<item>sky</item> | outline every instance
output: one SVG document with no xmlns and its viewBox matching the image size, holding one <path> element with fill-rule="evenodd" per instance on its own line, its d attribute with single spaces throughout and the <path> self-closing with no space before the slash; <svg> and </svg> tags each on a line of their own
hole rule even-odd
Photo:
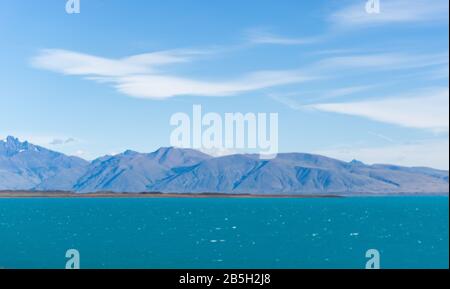
<svg viewBox="0 0 450 289">
<path fill-rule="evenodd" d="M 279 152 L 303 152 L 320 154 L 348 161 L 355 159 L 368 163 L 387 163 L 409 166 L 426 166 L 449 170 L 449 91 L 448 2 L 444 0 L 380 0 L 380 13 L 367 13 L 365 0 L 292 0 L 162 1 L 80 0 L 80 14 L 67 14 L 65 0 L 0 0 L 0 139 L 11 135 L 51 149 L 90 160 L 108 154 L 117 154 L 129 149 L 141 152 L 150 152 L 170 144 L 170 135 L 174 128 L 170 123 L 171 116 L 178 112 L 192 114 L 193 104 L 200 104 L 204 112 L 279 113 Z"/>
</svg>

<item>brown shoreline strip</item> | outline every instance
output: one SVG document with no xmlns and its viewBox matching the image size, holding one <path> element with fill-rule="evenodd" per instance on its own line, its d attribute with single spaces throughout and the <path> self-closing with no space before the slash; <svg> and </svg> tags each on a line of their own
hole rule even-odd
<svg viewBox="0 0 450 289">
<path fill-rule="evenodd" d="M 87 193 L 62 192 L 16 191 L 0 191 L 0 199 L 13 198 L 77 198 L 75 199 L 84 198 L 336 198 L 341 197 L 336 195 L 277 195 L 269 194 L 271 195 L 261 194 L 234 194 L 212 193 L 193 193 L 191 194 L 187 193 L 183 194 L 177 193 L 160 193 L 156 192 L 142 193 L 117 193 L 109 192 Z"/>
</svg>

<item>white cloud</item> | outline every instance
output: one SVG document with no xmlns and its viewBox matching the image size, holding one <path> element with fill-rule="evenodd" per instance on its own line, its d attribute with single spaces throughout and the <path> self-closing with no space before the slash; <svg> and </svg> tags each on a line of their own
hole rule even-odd
<svg viewBox="0 0 450 289">
<path fill-rule="evenodd" d="M 145 98 L 163 99 L 175 96 L 182 95 L 209 96 L 228 96 L 250 91 L 253 91 L 276 86 L 303 82 L 310 79 L 298 71 L 263 71 L 242 76 L 238 79 L 229 81 L 217 82 L 200 81 L 184 78 L 160 75 L 144 75 L 128 76 L 115 79 L 117 89 L 123 93 L 134 97 Z"/>
<path fill-rule="evenodd" d="M 443 89 L 431 90 L 420 95 L 413 96 L 393 97 L 375 100 L 371 100 L 341 103 L 325 103 L 309 105 L 305 107 L 327 112 L 331 112 L 362 117 L 381 122 L 393 124 L 411 128 L 428 129 L 437 132 L 448 132 L 449 128 L 449 92 L 448 88 L 441 88 Z"/>
<path fill-rule="evenodd" d="M 45 50 L 32 60 L 32 64 L 36 67 L 70 75 L 82 76 L 88 79 L 111 84 L 121 92 L 130 96 L 142 98 L 161 99 L 184 95 L 203 96 L 225 96 L 277 86 L 303 82 L 310 79 L 298 70 L 264 71 L 258 71 L 246 74 L 231 80 L 216 81 L 196 80 L 184 77 L 169 75 L 158 70 L 163 65 L 192 61 L 200 52 L 192 51 L 167 51 L 137 55 L 120 59 L 112 59 L 100 57 L 64 50 Z"/>
<path fill-rule="evenodd" d="M 273 34 L 254 30 L 249 33 L 249 39 L 251 43 L 256 44 L 261 44 L 284 45 L 300 45 L 311 44 L 320 40 L 316 37 L 302 38 L 292 38 L 280 36 Z"/>
<path fill-rule="evenodd" d="M 59 145 L 64 145 L 71 144 L 77 142 L 77 140 L 73 138 L 69 137 L 70 138 L 62 139 L 56 138 L 52 140 L 49 144 L 50 145 L 58 146 Z"/>
<path fill-rule="evenodd" d="M 428 54 L 411 54 L 389 53 L 382 53 L 378 54 L 372 54 L 350 55 L 326 58 L 315 64 L 313 68 L 319 70 L 328 70 L 326 71 L 337 70 L 341 71 L 344 69 L 350 69 L 352 68 L 359 69 L 363 68 L 381 70 L 409 69 L 429 67 L 439 65 L 448 64 L 449 60 L 448 53 Z"/>
<path fill-rule="evenodd" d="M 90 75 L 103 76 L 122 76 L 132 74 L 150 73 L 158 66 L 191 61 L 193 56 L 197 55 L 202 52 L 197 51 L 181 50 L 166 51 L 135 55 L 133 56 L 120 59 L 112 59 L 85 54 L 66 50 L 56 49 L 47 49 L 40 52 L 37 56 L 32 59 L 32 64 L 36 67 L 70 75 L 79 75 L 86 76 Z"/>
<path fill-rule="evenodd" d="M 83 157 L 86 153 L 82 150 L 78 150 L 74 152 L 74 155 L 79 157 Z"/>
<path fill-rule="evenodd" d="M 348 96 L 355 94 L 359 92 L 366 91 L 376 86 L 366 85 L 362 85 L 358 86 L 353 86 L 343 87 L 326 90 L 300 91 L 288 93 L 271 93 L 267 95 L 277 101 L 293 109 L 298 110 L 305 110 L 305 101 L 310 103 L 313 101 L 317 102 L 318 101 Z M 303 103 L 293 98 L 298 98 L 302 96 Z"/>
<path fill-rule="evenodd" d="M 448 21 L 448 13 L 449 7 L 448 0 L 380 0 L 380 13 L 374 13 L 370 14 L 366 12 L 365 6 L 367 1 L 360 1 L 335 12 L 331 17 L 331 21 L 336 25 L 343 27 L 355 27 L 379 25 L 393 23 L 414 23 L 427 22 Z"/>
<path fill-rule="evenodd" d="M 391 138 L 387 136 L 377 132 L 369 131 L 368 132 L 368 133 L 381 139 L 390 143 L 395 143 L 395 141 Z"/>
<path fill-rule="evenodd" d="M 338 88 L 332 89 L 325 92 L 322 91 L 319 97 L 319 99 L 327 99 L 340 97 L 352 95 L 357 93 L 369 90 L 375 87 L 376 86 L 370 85 L 362 85 L 358 86 L 353 86 Z"/>
<path fill-rule="evenodd" d="M 444 140 L 431 140 L 402 144 L 395 144 L 379 147 L 345 147 L 320 150 L 313 152 L 315 153 L 339 159 L 346 161 L 350 161 L 356 159 L 368 164 L 393 164 L 405 166 L 419 166 L 430 167 L 445 170 L 449 170 L 449 139 Z"/>
</svg>

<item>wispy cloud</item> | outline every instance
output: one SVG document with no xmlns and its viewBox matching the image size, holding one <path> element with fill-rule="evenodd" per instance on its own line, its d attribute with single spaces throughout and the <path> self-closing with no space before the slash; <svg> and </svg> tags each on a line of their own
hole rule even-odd
<svg viewBox="0 0 450 289">
<path fill-rule="evenodd" d="M 448 0 L 435 0 L 431 1 L 427 0 L 381 0 L 380 2 L 381 6 L 380 13 L 367 13 L 365 9 L 366 1 L 356 1 L 356 3 L 339 10 L 331 15 L 331 21 L 336 25 L 343 27 L 347 27 L 356 28 L 354 27 L 381 25 L 393 23 L 412 23 L 429 22 L 448 21 L 448 15 L 449 5 Z"/>
<path fill-rule="evenodd" d="M 277 35 L 270 33 L 262 31 L 256 30 L 251 30 L 248 34 L 249 41 L 254 44 L 259 44 L 282 45 L 302 45 L 316 43 L 321 39 L 318 37 L 306 37 L 302 38 L 294 37 L 288 37 Z"/>
<path fill-rule="evenodd" d="M 200 81 L 187 78 L 159 75 L 141 75 L 121 77 L 114 79 L 115 85 L 119 91 L 128 95 L 141 98 L 148 98 L 163 99 L 175 96 L 185 95 L 202 96 L 228 96 L 251 91 L 277 86 L 304 82 L 311 79 L 304 75 L 299 71 L 291 70 L 293 71 L 261 71 L 248 74 L 235 79 L 218 82 Z"/>
<path fill-rule="evenodd" d="M 331 77 L 335 78 L 354 73 L 396 70 L 407 70 L 421 68 L 435 69 L 448 64 L 448 53 L 432 54 L 409 54 L 391 53 L 369 54 L 355 54 L 327 57 L 305 66 L 304 69 L 255 71 L 219 80 L 210 81 L 206 78 L 194 78 L 171 74 L 166 71 L 170 66 L 185 63 L 189 63 L 216 52 L 212 50 L 171 50 L 135 55 L 118 59 L 96 56 L 72 51 L 57 49 L 42 50 L 31 62 L 35 67 L 69 75 L 81 76 L 86 79 L 108 84 L 115 88 L 119 92 L 132 97 L 155 99 L 165 99 L 178 96 L 228 96 L 275 87 L 302 83 L 316 79 Z M 355 86 L 326 92 L 325 98 L 332 98 L 366 90 L 368 86 Z"/>
<path fill-rule="evenodd" d="M 448 53 L 421 54 L 387 53 L 378 53 L 374 54 L 349 54 L 338 56 L 327 57 L 310 64 L 304 69 L 311 78 L 318 79 L 333 79 L 345 77 L 347 78 L 363 74 L 374 75 L 375 80 L 381 71 L 396 71 L 396 76 L 401 76 L 400 71 L 410 74 L 412 70 L 417 71 L 426 72 L 436 78 L 443 77 L 448 71 Z M 321 88 L 311 91 L 300 90 L 292 93 L 272 93 L 268 95 L 275 100 L 286 105 L 295 110 L 304 110 L 308 104 L 321 102 L 322 103 L 326 100 L 351 96 L 366 91 L 372 91 L 376 88 L 387 84 L 385 82 L 378 82 L 374 84 L 369 84 L 357 85 L 333 88 Z M 320 109 L 325 111 L 325 106 Z M 340 106 L 344 104 L 335 104 Z"/>
<path fill-rule="evenodd" d="M 322 71 L 324 70 L 333 71 L 331 70 L 356 69 L 387 70 L 409 69 L 416 68 L 421 68 L 439 65 L 448 64 L 449 60 L 448 53 L 424 54 L 385 53 L 380 53 L 376 54 L 356 54 L 325 58 L 314 65 L 314 69 Z"/>
<path fill-rule="evenodd" d="M 82 76 L 88 79 L 112 84 L 120 92 L 133 97 L 157 99 L 164 99 L 177 96 L 189 95 L 198 96 L 227 96 L 277 86 L 303 82 L 311 79 L 299 70 L 257 71 L 236 77 L 230 80 L 216 81 L 198 80 L 180 76 L 173 76 L 160 71 L 161 66 L 192 61 L 201 52 L 185 50 L 166 51 L 137 55 L 119 59 L 113 59 L 64 50 L 44 50 L 32 60 L 32 64 L 36 67 L 70 75 Z"/>
<path fill-rule="evenodd" d="M 49 144 L 49 145 L 53 145 L 55 146 L 60 145 L 64 145 L 73 143 L 77 142 L 77 140 L 73 138 L 69 137 L 71 138 L 62 139 L 56 138 L 52 140 Z"/>
<path fill-rule="evenodd" d="M 32 59 L 32 64 L 36 67 L 70 75 L 95 76 L 121 76 L 135 74 L 151 73 L 157 68 L 164 65 L 187 62 L 191 61 L 193 57 L 203 53 L 199 51 L 181 50 L 166 51 L 143 54 L 136 55 L 129 57 L 118 59 L 111 59 L 72 51 L 57 49 L 47 49 L 41 51 L 37 56 Z"/>
<path fill-rule="evenodd" d="M 317 110 L 362 117 L 376 121 L 393 124 L 405 127 L 431 130 L 437 132 L 448 132 L 449 128 L 449 91 L 447 87 L 441 89 L 429 91 L 419 95 L 383 98 L 384 99 L 362 101 L 338 103 L 322 103 L 309 105 L 305 107 Z"/>
<path fill-rule="evenodd" d="M 380 139 L 381 139 L 390 143 L 395 143 L 395 141 L 391 138 L 383 134 L 377 132 L 369 131 L 368 132 L 369 134 L 375 136 Z"/>
<path fill-rule="evenodd" d="M 356 86 L 351 86 L 332 89 L 328 90 L 325 92 L 323 91 L 319 93 L 318 97 L 314 98 L 316 101 L 319 100 L 329 99 L 342 97 L 354 95 L 354 94 L 369 90 L 375 87 L 375 85 L 358 85 L 360 86 L 354 85 Z"/>
<path fill-rule="evenodd" d="M 341 87 L 331 89 L 323 90 L 325 89 L 310 91 L 300 91 L 288 93 L 271 93 L 267 95 L 277 101 L 288 106 L 293 109 L 298 110 L 305 109 L 305 104 L 308 103 L 321 101 L 331 99 L 342 97 L 350 96 L 354 94 L 368 90 L 375 87 L 374 85 L 362 85 L 357 86 L 353 86 Z"/>
</svg>

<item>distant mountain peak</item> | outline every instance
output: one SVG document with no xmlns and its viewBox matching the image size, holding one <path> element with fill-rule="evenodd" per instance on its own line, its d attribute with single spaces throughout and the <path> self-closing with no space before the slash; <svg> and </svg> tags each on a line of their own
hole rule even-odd
<svg viewBox="0 0 450 289">
<path fill-rule="evenodd" d="M 123 152 L 123 155 L 127 156 L 131 156 L 138 155 L 139 153 L 135 151 L 131 150 L 125 150 L 127 151 Z"/>
<path fill-rule="evenodd" d="M 14 146 L 19 146 L 25 143 L 26 143 L 28 142 L 21 143 L 19 139 L 13 136 L 7 136 L 6 141 L 6 145 L 11 147 Z"/>
<path fill-rule="evenodd" d="M 176 149 L 175 147 L 162 147 L 157 150 L 158 151 L 164 152 L 168 151 L 172 151 Z"/>
<path fill-rule="evenodd" d="M 6 141 L 6 142 L 11 143 L 20 143 L 19 139 L 13 136 L 7 136 Z"/>
<path fill-rule="evenodd" d="M 358 160 L 354 159 L 350 162 L 350 164 L 355 165 L 366 165 L 364 163 Z"/>
<path fill-rule="evenodd" d="M 17 138 L 12 136 L 8 136 L 5 141 L 0 141 L 0 190 L 6 189 L 21 190 L 70 190 L 72 185 L 85 171 L 89 163 L 79 158 L 69 156 L 34 145 L 26 141 L 22 142 Z"/>
<path fill-rule="evenodd" d="M 171 147 L 162 147 L 160 148 L 153 153 L 156 155 L 163 155 L 172 153 L 178 151 L 186 150 L 186 149 Z"/>
<path fill-rule="evenodd" d="M 12 136 L 8 136 L 6 139 L 1 142 L 0 143 L 0 155 L 10 156 L 27 151 L 31 149 L 38 149 L 33 145 L 32 145 L 26 141 L 25 142 L 21 142 L 18 138 Z"/>
<path fill-rule="evenodd" d="M 163 159 L 171 157 L 184 157 L 191 158 L 189 157 L 200 158 L 209 158 L 210 156 L 199 151 L 192 149 L 187 148 L 165 147 L 161 147 L 161 148 L 150 154 L 159 159 Z"/>
</svg>

